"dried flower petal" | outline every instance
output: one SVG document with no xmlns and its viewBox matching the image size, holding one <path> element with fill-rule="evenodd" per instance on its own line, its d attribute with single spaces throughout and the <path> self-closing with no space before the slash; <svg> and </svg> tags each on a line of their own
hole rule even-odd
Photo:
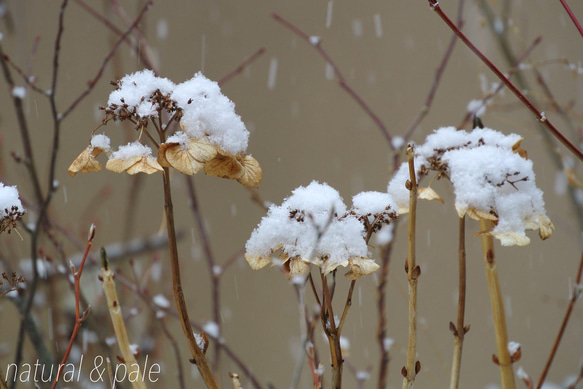
<svg viewBox="0 0 583 389">
<path fill-rule="evenodd" d="M 458 215 L 462 218 L 465 214 L 471 219 L 479 221 L 480 220 L 485 220 L 496 221 L 498 220 L 497 216 L 489 212 L 485 212 L 485 211 L 470 207 L 464 210 L 456 204 L 456 208 L 458 211 Z"/>
<path fill-rule="evenodd" d="M 550 237 L 551 237 L 552 234 L 555 227 L 551 220 L 545 215 L 540 215 L 538 216 L 539 222 L 539 234 L 540 238 L 544 240 Z"/>
<path fill-rule="evenodd" d="M 204 168 L 205 174 L 213 176 L 222 177 L 220 178 L 238 179 L 242 177 L 244 173 L 243 170 L 243 166 L 236 156 L 233 156 L 229 154 L 218 153 L 215 158 L 205 163 Z"/>
<path fill-rule="evenodd" d="M 242 161 L 243 171 L 243 175 L 237 179 L 239 183 L 247 187 L 254 188 L 258 188 L 260 184 L 262 177 L 262 170 L 257 160 L 247 154 L 246 156 L 244 156 Z"/>
<path fill-rule="evenodd" d="M 158 154 L 158 160 L 161 166 L 172 167 L 181 172 L 189 175 L 193 175 L 199 172 L 204 167 L 204 163 L 214 158 L 217 153 L 216 148 L 207 141 L 192 139 L 186 144 L 175 142 L 169 142 L 161 145 Z"/>
<path fill-rule="evenodd" d="M 380 267 L 374 260 L 367 258 L 353 258 L 348 260 L 350 269 L 345 275 L 345 277 L 351 280 L 355 280 L 361 276 L 371 274 L 378 270 Z"/>
<path fill-rule="evenodd" d="M 306 277 L 310 272 L 310 265 L 303 260 L 299 257 L 295 257 L 290 260 L 288 265 L 289 267 L 289 271 L 288 278 L 299 277 Z"/>
<path fill-rule="evenodd" d="M 437 200 L 441 202 L 442 203 L 444 203 L 444 201 L 436 191 L 430 187 L 426 187 L 422 188 L 418 188 L 418 197 L 419 199 L 432 200 Z"/>
<path fill-rule="evenodd" d="M 124 159 L 119 159 L 113 158 L 109 159 L 106 165 L 106 169 L 118 173 L 126 172 L 131 175 L 139 173 L 153 174 L 158 171 L 163 171 L 162 167 L 152 156 L 141 156 L 137 155 Z"/>
<path fill-rule="evenodd" d="M 512 150 L 515 154 L 516 153 L 522 157 L 522 158 L 527 159 L 527 151 L 525 150 L 521 147 L 521 143 L 524 139 L 525 138 L 521 138 L 512 146 Z"/>
<path fill-rule="evenodd" d="M 255 256 L 247 255 L 246 253 L 245 258 L 250 266 L 253 270 L 257 270 L 261 269 L 266 266 L 271 262 L 271 258 L 270 257 L 260 256 Z"/>
<path fill-rule="evenodd" d="M 96 172 L 101 170 L 102 166 L 95 158 L 96 157 L 103 152 L 103 149 L 97 147 L 93 147 L 89 146 L 72 162 L 67 171 L 72 178 L 79 172 L 84 173 Z"/>
</svg>

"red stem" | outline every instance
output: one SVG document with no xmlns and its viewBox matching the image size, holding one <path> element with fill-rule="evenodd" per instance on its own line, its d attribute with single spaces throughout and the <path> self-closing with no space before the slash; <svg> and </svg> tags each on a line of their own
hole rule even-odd
<svg viewBox="0 0 583 389">
<path fill-rule="evenodd" d="M 479 57 L 484 63 L 516 96 L 530 111 L 534 113 L 537 119 L 566 147 L 578 158 L 583 161 L 583 153 L 568 140 L 548 119 L 544 114 L 535 107 L 531 101 L 524 96 L 520 91 L 494 64 L 467 38 L 443 11 L 440 7 L 437 0 L 428 0 L 430 6 L 441 18 L 456 35 L 465 43 L 468 48 L 473 51 L 475 55 Z"/>
<path fill-rule="evenodd" d="M 73 264 L 71 269 L 74 275 L 75 291 L 75 323 L 66 351 L 60 364 L 54 381 L 51 388 L 55 389 L 61 376 L 62 369 L 66 363 L 70 354 L 74 342 L 81 325 L 87 317 L 89 312 L 89 308 L 84 311 L 82 315 L 80 315 L 80 280 L 86 260 L 90 251 L 95 233 L 95 228 L 93 224 L 90 229 L 88 240 L 82 260 L 77 272 Z"/>
<path fill-rule="evenodd" d="M 567 325 L 574 307 L 577 300 L 580 296 L 580 292 L 577 290 L 581 282 L 582 275 L 583 271 L 583 253 L 582 253 L 576 279 L 576 283 L 575 288 L 568 307 L 562 322 L 561 326 L 554 343 L 552 349 L 537 385 L 536 388 L 539 389 L 542 387 L 557 351 Z"/>
<path fill-rule="evenodd" d="M 568 14 L 575 25 L 577 29 L 582 36 L 583 38 L 583 29 L 577 19 L 568 5 L 565 0 L 559 0 L 565 9 L 565 10 Z"/>
</svg>

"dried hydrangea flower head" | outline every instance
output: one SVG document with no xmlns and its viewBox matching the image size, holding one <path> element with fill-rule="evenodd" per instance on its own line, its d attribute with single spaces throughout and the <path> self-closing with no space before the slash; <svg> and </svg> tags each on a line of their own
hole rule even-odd
<svg viewBox="0 0 583 389">
<path fill-rule="evenodd" d="M 520 147 L 521 137 L 515 134 L 505 135 L 489 128 L 475 129 L 470 132 L 456 130 L 454 127 L 445 127 L 437 130 L 426 138 L 425 144 L 414 146 L 416 173 L 419 180 L 431 171 L 437 172 L 437 178 L 447 177 L 453 185 L 455 197 L 455 205 L 460 217 L 465 215 L 476 220 L 485 219 L 492 220 L 496 226 L 489 233 L 501 241 L 501 245 L 526 245 L 531 241 L 525 234 L 526 229 L 539 230 L 540 238 L 545 239 L 551 236 L 554 226 L 546 214 L 542 191 L 536 187 L 532 161 L 526 159 L 526 152 Z M 409 191 L 404 186 L 409 177 L 408 166 L 403 164 L 389 183 L 388 190 L 398 204 L 400 213 L 407 212 Z M 433 194 L 430 190 L 431 198 L 439 198 L 438 194 Z"/>
<path fill-rule="evenodd" d="M 218 84 L 197 73 L 192 79 L 176 85 L 168 79 L 159 77 L 148 69 L 124 77 L 116 83 L 117 89 L 110 94 L 107 106 L 101 108 L 106 112 L 102 125 L 112 121 L 131 121 L 139 135 L 138 141 L 120 147 L 118 151 L 111 153 L 106 168 L 113 171 L 134 174 L 140 172 L 150 174 L 170 166 L 183 173 L 193 175 L 204 169 L 206 174 L 237 180 L 247 187 L 258 187 L 263 176 L 258 162 L 251 156 L 245 154 L 248 143 L 249 133 L 241 119 L 235 112 L 235 104 L 221 93 Z M 92 144 L 75 160 L 69 169 L 69 173 L 73 176 L 78 172 L 100 171 L 101 166 L 95 158 L 105 149 Z M 142 139 L 147 138 L 158 149 L 156 158 Z M 179 122 L 182 129 L 172 134 L 174 122 Z M 159 141 L 154 140 L 157 132 Z"/>
<path fill-rule="evenodd" d="M 12 229 L 16 228 L 17 221 L 21 219 L 25 211 L 22 206 L 16 186 L 6 186 L 0 181 L 0 233 L 5 232 L 10 233 Z"/>
<path fill-rule="evenodd" d="M 247 242 L 245 258 L 254 270 L 261 269 L 271 263 L 278 264 L 282 262 L 290 277 L 305 276 L 310 272 L 310 263 L 320 268 L 324 275 L 341 266 L 350 268 L 346 278 L 355 279 L 363 275 L 371 274 L 379 268 L 375 261 L 369 258 L 367 243 L 367 234 L 377 231 L 396 218 L 396 207 L 387 194 L 371 195 L 367 198 L 377 201 L 372 205 L 365 205 L 367 195 L 356 196 L 355 206 L 348 210 L 338 192 L 330 186 L 313 181 L 309 186 L 296 188 L 289 197 L 285 199 L 281 205 L 272 205 Z"/>
</svg>

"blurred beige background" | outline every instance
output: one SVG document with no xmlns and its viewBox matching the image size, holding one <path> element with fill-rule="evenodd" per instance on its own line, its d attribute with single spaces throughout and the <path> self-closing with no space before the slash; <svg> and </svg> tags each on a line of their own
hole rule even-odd
<svg viewBox="0 0 583 389">
<path fill-rule="evenodd" d="M 263 46 L 266 54 L 222 87 L 251 132 L 249 151 L 263 166 L 263 181 L 259 192 L 265 200 L 280 203 L 295 187 L 317 180 L 335 187 L 349 205 L 352 196 L 364 190 L 386 190 L 394 156 L 377 126 L 336 82 L 326 77 L 326 65 L 315 49 L 270 17 L 273 10 L 309 34 L 317 36 L 356 92 L 366 101 L 395 137 L 402 134 L 422 107 L 452 33 L 424 1 L 204 1 L 156 0 L 140 26 L 156 56 L 161 75 L 179 83 L 201 70 L 211 79 L 220 79 Z M 580 256 L 581 232 L 570 200 L 556 181 L 562 178 L 542 144 L 537 122 L 508 92 L 482 119 L 486 125 L 506 133 L 515 132 L 525 137 L 524 147 L 534 161 L 538 186 L 544 191 L 547 210 L 557 229 L 551 240 L 541 242 L 534 232 L 527 248 L 496 248 L 502 287 L 505 295 L 510 339 L 522 343 L 522 360 L 515 364 L 537 379 L 559 328 Z M 242 258 L 222 276 L 221 290 L 223 338 L 251 369 L 262 384 L 288 388 L 299 347 L 299 322 L 295 292 L 277 269 L 252 271 Z M 419 203 L 418 258 L 424 272 L 419 283 L 419 359 L 423 365 L 415 387 L 436 388 L 448 386 L 453 340 L 447 324 L 455 320 L 457 284 L 457 219 L 449 185 L 443 181 L 432 185 L 447 202 Z M 65 169 L 88 142 L 102 115 L 96 107 L 106 104 L 111 80 L 144 67 L 126 45 L 90 95 L 64 123 L 57 171 L 60 188 L 53 202 L 52 215 L 83 238 L 89 225 L 80 216 L 93 206 L 98 228 L 95 247 L 120 241 L 125 235 L 123 219 L 130 179 L 107 171 L 70 178 Z M 219 265 L 241 249 L 264 213 L 239 184 L 200 174 L 193 179 Z M 482 388 L 498 381 L 498 372 L 490 357 L 496 350 L 479 240 L 470 238 L 479 227 L 475 222 L 468 223 L 468 289 L 466 322 L 472 325 L 464 343 L 461 388 Z M 583 42 L 557 0 L 512 1 L 510 40 L 517 55 L 538 36 L 544 38 L 525 63 L 563 58 L 579 66 Z M 66 11 L 58 93 L 61 110 L 85 89 L 110 49 L 110 32 L 72 1 Z M 60 1 L 17 0 L 4 3 L 14 23 L 13 32 L 1 25 L 3 51 L 25 69 L 35 36 L 40 35 L 39 47 L 31 66 L 41 88 L 48 88 Z M 458 41 L 427 117 L 412 138 L 420 143 L 433 128 L 460 124 L 470 100 L 482 97 L 480 74 L 491 84 L 497 79 Z M 174 190 L 178 228 L 187 234 L 180 247 L 191 318 L 202 324 L 212 319 L 208 274 L 200 242 L 188 205 L 184 181 L 175 175 Z M 375 335 L 377 321 L 375 276 L 358 280 L 355 298 L 344 332 L 352 347 L 347 361 L 360 371 L 372 366 L 371 378 L 365 387 L 376 387 L 378 351 Z M 395 338 L 390 361 L 389 387 L 400 387 L 407 346 L 407 287 L 402 265 L 406 257 L 405 222 L 398 229 L 387 292 L 388 336 Z M 9 95 L 1 80 L 1 131 L 5 184 L 18 185 L 23 196 L 32 197 L 25 170 L 9 157 L 9 151 L 22 152 Z M 142 178 L 132 239 L 158 232 L 162 221 L 162 181 L 159 174 Z M 583 313 L 577 306 L 548 379 L 556 383 L 580 370 L 583 359 Z M 554 63 L 539 67 L 559 103 L 571 106 L 575 126 L 579 129 L 583 81 L 563 65 Z M 45 174 L 52 128 L 46 99 L 29 90 L 25 102 L 41 173 Z M 464 30 L 504 72 L 509 69 L 475 1 L 465 1 Z M 522 72 L 549 118 L 578 145 L 580 134 L 571 133 L 545 100 L 530 70 Z M 1 342 L 10 350 L 15 309 L 3 300 L 0 313 Z M 8 239 L 15 257 L 28 257 L 28 246 L 15 235 L 1 237 L 3 245 Z M 148 287 L 150 294 L 163 293 L 171 299 L 170 282 L 158 282 Z M 105 130 L 118 145 L 123 139 L 121 126 L 111 123 Z M 121 1 L 130 18 L 136 15 L 143 1 Z M 223 355 L 222 381 L 226 388 L 227 372 L 238 369 Z M 98 207 L 94 197 L 106 185 L 113 193 Z M 457 2 L 443 1 L 439 4 L 454 19 Z M 135 318 L 128 323 L 138 344 L 141 322 Z M 167 371 L 172 371 L 172 351 L 166 343 L 164 355 Z M 274 85 L 267 87 L 271 63 L 278 64 Z M 583 5 L 572 0 L 573 12 L 583 19 Z M 353 375 L 345 369 L 346 387 L 356 387 Z M 309 387 L 309 371 L 305 366 L 300 387 Z M 338 296 L 345 296 L 347 282 L 340 276 Z M 327 365 L 326 345 L 320 344 L 320 356 Z M 123 24 L 113 12 L 110 20 L 125 31 Z M 179 323 L 171 322 L 177 338 L 182 339 Z M 105 1 L 87 1 L 102 12 Z M 0 363 L 3 368 L 13 355 L 9 351 Z M 497 13 L 502 1 L 488 1 Z M 87 289 L 96 277 L 87 272 Z M 165 265 L 167 260 L 164 250 L 157 253 Z M 152 255 L 136 259 L 149 264 Z M 169 267 L 163 266 L 164 277 L 169 277 Z"/>
</svg>

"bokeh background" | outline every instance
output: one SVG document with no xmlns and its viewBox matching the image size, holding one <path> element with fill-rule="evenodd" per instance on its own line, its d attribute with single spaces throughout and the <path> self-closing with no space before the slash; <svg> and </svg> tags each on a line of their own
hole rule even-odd
<svg viewBox="0 0 583 389">
<path fill-rule="evenodd" d="M 374 122 L 339 85 L 315 49 L 271 17 L 274 11 L 307 33 L 321 38 L 321 43 L 356 92 L 382 120 L 393 137 L 402 135 L 422 108 L 452 33 L 424 1 L 201 1 L 169 0 L 155 1 L 140 25 L 161 76 L 180 83 L 199 71 L 217 81 L 262 47 L 266 53 L 222 87 L 251 132 L 249 150 L 263 167 L 263 181 L 258 192 L 264 200 L 279 204 L 295 188 L 317 180 L 334 186 L 349 205 L 352 196 L 364 190 L 385 191 L 393 169 L 394 153 Z M 557 232 L 544 243 L 532 232 L 529 247 L 496 249 L 507 314 L 509 338 L 522 344 L 522 359 L 516 363 L 534 378 L 539 376 L 558 330 L 571 293 L 581 251 L 581 213 L 569 196 L 566 172 L 554 163 L 555 157 L 581 169 L 565 148 L 548 143 L 532 115 L 508 92 L 496 99 L 481 118 L 489 128 L 521 134 Z M 51 215 L 82 241 L 91 222 L 98 226 L 94 248 L 158 233 L 163 220 L 161 175 L 140 177 L 139 181 L 107 171 L 70 178 L 65 170 L 86 145 L 102 117 L 98 107 L 106 103 L 112 80 L 145 67 L 129 47 L 123 44 L 94 89 L 63 123 L 57 174 L 59 189 L 51 205 Z M 520 71 L 529 86 L 527 91 L 555 125 L 576 144 L 580 144 L 582 80 L 576 70 L 580 65 L 582 40 L 558 1 L 466 1 L 463 10 L 464 32 L 504 71 L 511 69 L 484 12 L 483 4 L 496 15 L 499 34 L 505 34 L 517 58 L 539 35 L 542 40 L 523 63 L 538 68 L 569 120 L 556 113 L 528 65 Z M 241 256 L 221 277 L 221 335 L 264 386 L 289 387 L 300 346 L 297 297 L 283 274 L 276 268 L 252 271 Z M 448 387 L 453 341 L 448 322 L 455 321 L 457 297 L 457 216 L 448 182 L 433 183 L 446 202 L 420 202 L 418 224 L 418 260 L 420 264 L 418 358 L 422 364 L 416 388 Z M 2 48 L 18 66 L 32 71 L 40 88 L 49 89 L 60 2 L 39 0 L 2 1 Z M 213 251 L 219 266 L 240 251 L 265 212 L 238 183 L 199 174 L 193 179 Z M 482 389 L 498 382 L 498 368 L 490 361 L 496 347 L 479 240 L 472 237 L 479 225 L 472 221 L 468 225 L 468 287 L 466 321 L 472 327 L 465 340 L 460 387 Z M 116 36 L 73 0 L 66 9 L 57 90 L 58 109 L 63 110 L 85 89 L 109 51 Z M 420 143 L 433 129 L 462 122 L 469 100 L 481 98 L 497 80 L 461 42 L 457 42 L 427 116 L 411 138 Z M 190 317 L 201 325 L 212 320 L 209 274 L 196 225 L 190 211 L 184 180 L 177 174 L 173 178 L 178 230 L 184 232 L 180 247 Z M 378 368 L 376 277 L 360 278 L 344 332 L 351 344 L 347 362 L 358 370 L 373 369 L 365 387 L 375 387 Z M 396 233 L 387 291 L 387 335 L 393 338 L 388 386 L 399 387 L 407 348 L 407 287 L 403 264 L 406 256 L 405 221 Z M 163 363 L 164 387 L 175 386 L 175 360 L 167 339 L 148 335 L 157 322 L 130 289 L 121 287 L 127 309 L 138 308 L 127 319 L 131 339 Z M 26 169 L 9 155 L 23 152 L 8 88 L 0 80 L 0 134 L 2 138 L 2 182 L 18 186 L 23 198 L 33 197 Z M 40 176 L 46 177 L 52 132 L 50 113 L 46 98 L 30 90 L 24 100 Z M 578 372 L 583 362 L 583 313 L 577 306 L 548 379 L 558 384 Z M 35 313 L 42 329 L 48 333 L 50 315 L 72 305 L 72 294 L 62 278 L 58 298 L 43 284 Z M 19 314 L 6 298 L 0 301 L 1 369 L 12 360 Z M 162 279 L 145 285 L 149 295 L 163 294 L 172 300 L 168 259 L 164 249 L 132 258 L 138 271 L 145 271 L 155 259 L 161 263 Z M 3 264 L 18 269 L 19 260 L 30 256 L 25 233 L 0 236 Z M 97 313 L 105 306 L 94 271 L 84 274 L 83 288 Z M 122 30 L 128 28 L 110 1 L 86 1 Z M 127 143 L 128 130 L 112 122 L 105 129 L 116 145 Z M 178 321 L 167 321 L 186 359 L 187 350 Z M 223 354 L 221 372 L 223 387 L 229 386 L 227 373 L 239 369 Z M 144 1 L 119 2 L 132 21 Z M 446 0 L 439 4 L 454 19 L 458 3 Z M 202 387 L 202 382 L 187 368 L 187 387 Z M 136 215 L 130 226 L 125 223 L 129 203 L 135 205 Z M 349 283 L 339 276 L 337 296 L 344 296 Z M 345 369 L 345 387 L 357 387 L 349 368 Z M 79 251 L 61 236 L 66 256 Z M 320 351 L 329 378 L 327 347 L 321 342 Z M 306 365 L 299 387 L 309 387 L 310 375 Z M 115 264 L 124 275 L 132 274 L 126 260 Z M 583 17 L 582 3 L 571 2 L 575 15 Z M 40 39 L 34 57 L 30 56 L 37 35 Z M 37 359 L 30 348 L 24 359 Z M 507 26 L 501 17 L 509 6 Z M 34 221 L 33 210 L 24 219 Z M 242 373 L 244 387 L 251 387 Z M 310 306 L 314 298 L 306 293 Z"/>
</svg>

